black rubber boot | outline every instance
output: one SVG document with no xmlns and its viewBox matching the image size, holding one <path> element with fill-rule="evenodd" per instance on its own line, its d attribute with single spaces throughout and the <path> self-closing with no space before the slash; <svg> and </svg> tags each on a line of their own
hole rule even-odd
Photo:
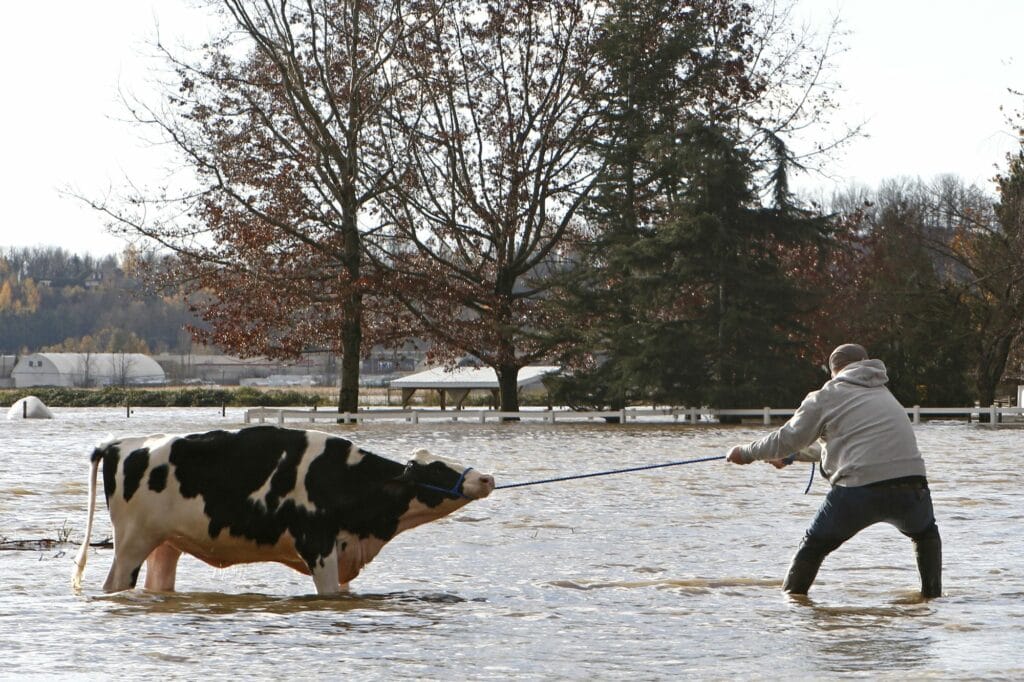
<svg viewBox="0 0 1024 682">
<path fill-rule="evenodd" d="M 795 557 L 790 566 L 786 577 L 783 584 L 783 591 L 791 594 L 802 595 L 806 595 L 815 579 L 822 561 L 810 561 Z"/>
<path fill-rule="evenodd" d="M 941 596 L 942 588 L 941 580 L 942 566 L 942 560 L 941 539 L 937 529 L 933 526 L 934 532 L 930 532 L 919 538 L 914 539 L 916 558 L 921 580 L 921 594 L 923 598 L 929 599 Z"/>
</svg>

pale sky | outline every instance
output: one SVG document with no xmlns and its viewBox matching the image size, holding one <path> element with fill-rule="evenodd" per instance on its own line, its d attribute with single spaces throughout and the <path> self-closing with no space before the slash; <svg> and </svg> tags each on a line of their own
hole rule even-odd
<svg viewBox="0 0 1024 682">
<path fill-rule="evenodd" d="M 158 33 L 166 44 L 201 41 L 207 34 L 210 21 L 187 0 L 52 0 L 47 3 L 26 1 L 3 3 L 4 38 L 0 42 L 2 101 L 0 108 L 0 252 L 12 246 L 60 246 L 71 252 L 100 256 L 120 252 L 125 244 L 106 232 L 102 216 L 60 191 L 67 188 L 99 199 L 130 177 L 146 184 L 160 178 L 167 155 L 139 138 L 139 132 L 126 122 L 118 92 L 125 91 L 145 96 L 153 62 L 146 47 Z M 1024 0 L 800 0 L 799 11 L 823 31 L 836 13 L 843 24 L 845 49 L 830 77 L 844 86 L 839 95 L 842 118 L 851 123 L 864 121 L 867 135 L 853 142 L 826 169 L 828 177 L 814 176 L 794 179 L 797 190 L 825 192 L 854 183 L 875 187 L 884 179 L 900 176 L 930 178 L 949 172 L 984 187 L 1016 144 L 1001 108 L 1024 110 L 1024 98 L 1007 93 L 1008 87 L 1024 91 Z"/>
</svg>

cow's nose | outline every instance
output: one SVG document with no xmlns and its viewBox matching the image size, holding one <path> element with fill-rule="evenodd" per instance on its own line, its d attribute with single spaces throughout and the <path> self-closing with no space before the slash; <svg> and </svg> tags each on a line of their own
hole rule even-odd
<svg viewBox="0 0 1024 682">
<path fill-rule="evenodd" d="M 489 475 L 482 475 L 479 480 L 483 486 L 493 490 L 495 484 L 495 480 L 493 476 Z"/>
</svg>

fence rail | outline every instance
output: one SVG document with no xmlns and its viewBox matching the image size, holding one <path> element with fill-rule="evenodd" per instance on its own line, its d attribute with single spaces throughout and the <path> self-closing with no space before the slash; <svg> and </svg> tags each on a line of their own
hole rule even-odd
<svg viewBox="0 0 1024 682">
<path fill-rule="evenodd" d="M 670 408 L 628 408 L 617 411 L 578 411 L 566 409 L 541 409 L 510 412 L 484 409 L 476 410 L 404 409 L 366 409 L 353 413 L 311 409 L 258 407 L 245 410 L 244 417 L 245 424 L 273 422 L 283 424 L 287 421 L 359 423 L 373 421 L 395 421 L 412 423 L 440 421 L 482 423 L 514 420 L 525 421 L 531 420 L 550 423 L 600 420 L 624 424 L 631 422 L 668 422 L 694 425 L 716 423 L 723 417 L 758 419 L 765 425 L 771 425 L 773 420 L 788 419 L 796 410 L 765 407 L 760 409 L 719 409 L 688 407 Z M 1024 415 L 1024 408 L 993 405 L 988 407 L 956 407 L 936 408 L 916 406 L 905 408 L 909 418 L 915 425 L 928 418 L 965 418 L 968 422 L 985 421 L 991 426 L 1018 420 Z"/>
</svg>

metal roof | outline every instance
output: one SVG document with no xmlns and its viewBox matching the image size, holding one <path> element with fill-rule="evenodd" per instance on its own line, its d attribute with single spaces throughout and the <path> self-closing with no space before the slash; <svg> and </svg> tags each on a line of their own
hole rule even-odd
<svg viewBox="0 0 1024 682">
<path fill-rule="evenodd" d="M 136 379 L 165 380 L 165 372 L 157 362 L 147 355 L 136 353 L 57 353 L 44 352 L 23 356 L 11 374 L 16 377 L 55 372 L 62 375 L 74 376 L 86 373 L 96 378 L 122 375 L 127 378 Z M 29 364 L 44 360 L 51 364 L 47 366 L 33 366 Z"/>
<path fill-rule="evenodd" d="M 488 367 L 457 367 L 449 370 L 444 367 L 437 367 L 390 381 L 391 388 L 420 389 L 498 389 L 499 385 L 495 369 Z M 520 388 L 540 383 L 545 376 L 559 372 L 561 368 L 557 366 L 527 366 L 520 369 L 516 386 Z"/>
</svg>

